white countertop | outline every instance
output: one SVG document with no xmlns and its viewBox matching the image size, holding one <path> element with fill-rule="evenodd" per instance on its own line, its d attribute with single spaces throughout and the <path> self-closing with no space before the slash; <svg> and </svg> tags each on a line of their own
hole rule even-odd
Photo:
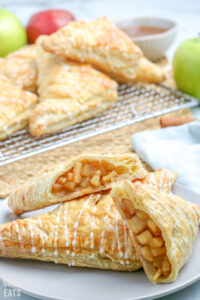
<svg viewBox="0 0 200 300">
<path fill-rule="evenodd" d="M 172 59 L 174 51 L 179 43 L 183 40 L 197 35 L 198 29 L 200 33 L 199 21 L 200 9 L 200 0 L 152 0 L 72 0 L 4 0 L 0 0 L 0 6 L 6 7 L 18 16 L 25 26 L 32 13 L 49 8 L 63 8 L 71 10 L 73 12 L 77 19 L 91 20 L 101 16 L 107 16 L 114 21 L 117 21 L 138 16 L 153 16 L 170 18 L 178 22 L 179 28 L 179 32 L 176 41 L 167 54 L 170 60 Z M 200 300 L 200 281 L 181 291 L 169 296 L 161 298 L 164 300 Z M 25 300 L 30 300 L 37 299 L 21 293 L 15 296 L 13 296 L 16 291 L 12 288 L 4 287 L 2 283 L 0 283 L 0 300 L 7 299 L 12 300 L 16 299 Z M 200 107 L 191 110 L 194 116 L 200 117 Z"/>
</svg>

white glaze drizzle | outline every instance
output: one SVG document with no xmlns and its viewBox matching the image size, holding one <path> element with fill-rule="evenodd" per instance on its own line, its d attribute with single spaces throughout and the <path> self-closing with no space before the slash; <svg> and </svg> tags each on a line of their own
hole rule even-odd
<svg viewBox="0 0 200 300">
<path fill-rule="evenodd" d="M 100 249 L 99 251 L 101 255 L 102 254 L 104 253 L 104 241 L 105 231 L 103 230 L 101 234 Z M 111 206 L 110 204 L 108 207 L 107 205 L 106 212 L 107 210 L 107 214 L 104 218 L 105 223 L 109 218 L 108 214 L 110 210 Z"/>
<path fill-rule="evenodd" d="M 73 248 L 74 251 L 76 248 L 76 241 L 77 233 L 79 222 L 80 219 L 85 207 L 87 206 L 90 201 L 92 197 L 92 193 L 84 203 L 81 209 L 77 218 L 77 220 L 75 224 L 74 225 L 75 231 L 74 229 L 74 234 L 72 242 Z M 73 253 L 70 255 L 75 256 L 75 252 L 71 252 Z"/>
<path fill-rule="evenodd" d="M 116 213 L 116 224 L 115 229 L 117 242 L 119 253 L 121 258 L 122 256 L 123 258 L 123 252 L 121 250 L 121 245 L 119 235 L 118 221 L 119 217 L 117 210 Z M 122 264 L 122 261 L 119 262 Z"/>
<path fill-rule="evenodd" d="M 91 226 L 90 239 L 90 248 L 93 249 L 94 249 L 94 234 L 93 230 L 94 226 L 94 216 L 91 222 Z"/>
<path fill-rule="evenodd" d="M 94 234 L 93 230 L 95 222 L 95 217 L 94 215 L 91 222 L 91 226 L 90 239 L 90 248 L 93 249 L 94 249 Z M 97 196 L 95 200 L 95 203 L 92 205 L 94 205 L 92 209 L 92 212 L 95 213 L 97 209 L 96 204 L 97 201 L 101 198 L 101 194 L 97 194 L 96 196 Z M 92 253 L 91 256 L 92 259 L 94 259 L 94 253 Z"/>
<path fill-rule="evenodd" d="M 101 240 L 100 245 L 101 243 L 100 252 L 102 255 L 104 252 L 104 239 L 105 231 L 103 230 L 101 234 Z"/>
<path fill-rule="evenodd" d="M 38 221 L 40 228 L 40 238 L 42 246 L 41 252 L 44 253 L 45 253 L 44 240 L 42 229 L 42 221 L 39 215 L 38 220 Z"/>
<path fill-rule="evenodd" d="M 16 225 L 16 230 L 18 237 L 18 241 L 21 241 L 21 235 L 19 230 L 19 226 L 17 222 L 15 221 L 14 220 L 15 227 Z"/>
<path fill-rule="evenodd" d="M 69 246 L 68 235 L 68 226 L 67 219 L 68 207 L 68 203 L 63 204 L 65 205 L 64 216 L 64 225 L 65 223 L 64 228 L 64 234 L 66 237 L 66 241 L 65 246 L 67 247 Z"/>
<path fill-rule="evenodd" d="M 159 186 L 161 191 L 164 191 L 165 175 L 165 171 L 163 169 L 160 173 L 160 181 Z M 168 184 L 169 189 L 170 191 L 169 181 Z"/>
<path fill-rule="evenodd" d="M 160 202 L 156 196 L 152 194 L 151 197 L 151 199 L 158 201 L 161 206 L 167 211 L 169 215 L 172 215 L 173 210 L 178 209 L 182 211 L 187 216 L 188 216 L 188 212 L 184 209 L 184 204 L 180 206 L 180 205 L 181 204 L 177 205 L 177 199 L 171 196 L 171 197 L 174 201 L 173 205 L 172 202 L 169 200 L 168 199 L 169 195 L 166 194 L 166 198 L 160 199 L 161 200 Z M 183 252 L 183 256 L 186 257 L 187 255 L 187 248 L 188 240 L 182 237 L 182 239 L 178 240 L 177 238 L 176 241 L 177 245 L 181 252 Z M 194 241 L 195 236 L 196 237 L 195 231 L 196 224 L 195 226 L 189 222 L 184 222 L 187 230 L 190 236 L 191 241 Z M 179 219 L 174 219 L 173 217 L 173 219 L 175 223 L 174 228 L 180 228 L 181 231 L 182 229 L 182 224 L 180 224 Z M 170 210 L 165 204 L 166 202 L 171 208 Z M 197 225 L 198 223 L 198 218 L 197 220 Z M 192 225 L 192 229 L 191 227 L 190 225 Z"/>
<path fill-rule="evenodd" d="M 54 257 L 55 261 L 54 259 L 55 263 L 59 262 L 57 261 L 58 251 L 57 245 L 58 237 L 58 231 L 60 219 L 61 209 L 62 211 L 62 205 L 60 205 L 60 207 L 58 209 L 56 218 L 55 233 L 54 242 L 54 246 L 55 250 L 54 251 Z"/>
<path fill-rule="evenodd" d="M 127 240 L 127 231 L 126 233 L 127 225 L 125 220 L 124 222 L 124 248 L 125 246 L 124 258 L 127 259 L 128 257 L 127 247 L 128 249 L 127 245 L 128 247 Z"/>
<path fill-rule="evenodd" d="M 36 248 L 34 244 L 34 235 L 33 231 L 32 224 L 31 222 L 28 222 L 28 226 L 30 231 L 31 239 L 31 244 L 32 246 L 31 251 L 32 253 L 36 253 Z"/>
<path fill-rule="evenodd" d="M 153 188 L 158 186 L 157 185 L 157 184 L 155 180 L 154 173 L 150 173 L 149 184 L 149 186 Z"/>
</svg>

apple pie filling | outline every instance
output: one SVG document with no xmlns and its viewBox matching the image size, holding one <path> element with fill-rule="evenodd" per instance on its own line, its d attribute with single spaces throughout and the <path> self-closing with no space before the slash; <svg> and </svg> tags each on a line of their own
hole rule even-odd
<svg viewBox="0 0 200 300">
<path fill-rule="evenodd" d="M 140 210 L 136 210 L 130 200 L 123 200 L 121 203 L 122 207 L 121 208 L 126 218 L 130 220 L 129 223 L 133 232 L 134 236 L 135 245 L 141 258 L 143 262 L 144 267 L 151 273 L 154 281 L 161 277 L 163 279 L 169 276 L 171 270 L 171 266 L 168 258 L 166 254 L 166 249 L 165 242 L 162 236 L 161 230 L 159 228 L 151 218 L 144 212 Z M 129 206 L 129 210 L 124 208 L 128 208 Z"/>
<path fill-rule="evenodd" d="M 52 188 L 52 193 L 59 196 L 64 196 L 68 194 L 73 192 L 80 191 L 84 194 L 88 194 L 108 186 L 113 182 L 119 179 L 123 179 L 127 178 L 128 174 L 127 168 L 123 166 L 115 166 L 109 162 L 102 160 L 103 161 L 93 160 L 88 160 L 84 159 L 86 160 L 76 162 L 74 166 L 69 170 L 65 173 L 58 177 Z"/>
</svg>

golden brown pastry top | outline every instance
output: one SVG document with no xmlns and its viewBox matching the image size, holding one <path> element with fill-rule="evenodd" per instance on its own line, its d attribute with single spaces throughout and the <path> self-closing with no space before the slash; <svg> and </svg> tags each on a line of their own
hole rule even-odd
<svg viewBox="0 0 200 300">
<path fill-rule="evenodd" d="M 16 86 L 12 85 L 8 79 L 3 75 L 0 74 L 0 138 L 4 138 L 15 130 L 13 128 L 20 126 L 20 122 L 27 124 L 29 115 L 30 115 L 30 110 L 34 107 L 38 100 L 37 96 L 27 91 L 25 91 Z"/>
<path fill-rule="evenodd" d="M 54 34 L 53 34 L 47 39 L 43 41 L 42 45 L 44 49 L 54 53 L 53 49 L 54 45 L 56 50 L 58 46 L 53 44 L 54 37 L 59 35 L 61 39 L 66 38 L 71 41 L 71 43 L 77 46 L 77 47 L 84 48 L 84 45 L 86 45 L 92 49 L 102 47 L 106 49 L 108 48 L 113 51 L 120 53 L 124 52 L 129 53 L 133 53 L 133 52 L 139 56 L 142 56 L 142 53 L 140 49 L 137 45 L 133 43 L 130 37 L 116 27 L 113 22 L 112 22 L 105 17 L 89 22 L 79 21 L 70 22 L 70 24 L 60 29 Z M 60 44 L 60 50 L 65 45 Z"/>
<path fill-rule="evenodd" d="M 66 60 L 56 56 L 48 53 L 43 50 L 40 45 L 42 41 L 46 40 L 46 36 L 41 36 L 37 41 L 38 48 L 37 57 L 39 72 L 38 82 L 40 95 L 40 101 L 44 101 L 46 99 L 55 99 L 56 101 L 60 99 L 64 99 L 67 101 L 74 101 L 83 105 L 89 100 L 98 96 L 111 89 L 116 90 L 118 86 L 116 82 L 101 72 L 98 71 L 88 64 L 85 64 L 77 62 L 70 62 Z"/>
<path fill-rule="evenodd" d="M 10 119 L 14 117 L 14 114 L 16 114 L 19 112 L 24 110 L 32 104 L 37 103 L 37 96 L 32 93 L 25 91 L 21 89 L 16 86 L 12 85 L 6 77 L 0 74 L 0 102 L 1 108 L 0 112 L 3 119 L 3 110 L 2 112 L 3 106 L 6 112 L 6 106 L 9 111 L 10 109 L 10 115 L 6 116 Z"/>
<path fill-rule="evenodd" d="M 172 190 L 174 184 L 178 176 L 178 174 L 171 170 L 167 169 L 160 169 L 162 168 L 158 169 L 154 172 L 148 172 L 144 180 L 136 181 L 134 183 L 137 187 L 138 185 L 140 189 L 144 189 L 145 191 L 146 185 L 151 188 L 168 193 L 170 193 Z"/>
<path fill-rule="evenodd" d="M 61 56 L 76 61 L 89 63 L 106 73 L 114 79 L 120 82 L 133 82 L 137 81 L 154 82 L 161 82 L 164 78 L 164 74 L 160 68 L 146 59 L 137 45 L 134 44 L 130 37 L 120 30 L 110 21 L 104 17 L 90 22 L 78 21 L 72 22 L 46 38 L 41 43 L 42 47 L 47 51 L 56 55 Z"/>
<path fill-rule="evenodd" d="M 0 226 L 0 235 L 1 239 L 0 246 L 0 256 L 9 257 L 31 258 L 41 260 L 78 266 L 93 267 L 118 270 L 134 270 L 141 267 L 140 263 L 136 255 L 129 231 L 126 224 L 121 218 L 108 191 L 102 194 L 98 193 L 83 197 L 76 200 L 64 203 L 51 212 L 34 217 L 14 221 Z"/>
<path fill-rule="evenodd" d="M 32 45 L 30 46 L 26 46 L 6 56 L 0 63 L 0 72 L 9 78 L 10 82 L 18 86 L 23 89 L 36 93 L 37 91 L 37 76 L 36 53 L 36 45 Z"/>
</svg>

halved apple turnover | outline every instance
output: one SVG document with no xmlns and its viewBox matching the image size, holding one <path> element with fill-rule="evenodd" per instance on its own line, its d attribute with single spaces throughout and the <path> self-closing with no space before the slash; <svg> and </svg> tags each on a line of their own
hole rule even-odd
<svg viewBox="0 0 200 300">
<path fill-rule="evenodd" d="M 126 154 L 122 155 L 84 155 L 77 158 L 68 163 L 48 169 L 20 187 L 8 198 L 8 204 L 15 214 L 19 215 L 27 211 L 30 211 L 38 209 L 57 203 L 77 198 L 84 195 L 108 189 L 110 189 L 113 183 L 124 179 L 136 180 L 145 178 L 146 172 L 142 166 L 141 162 L 136 154 Z"/>
<path fill-rule="evenodd" d="M 123 181 L 114 186 L 111 194 L 121 215 L 126 221 L 129 227 L 135 248 L 145 271 L 149 279 L 154 283 L 166 283 L 175 280 L 181 268 L 188 260 L 191 254 L 193 245 L 197 236 L 199 227 L 200 207 L 197 205 L 186 201 L 179 196 L 170 194 L 146 187 L 145 190 L 135 186 L 131 182 Z"/>
</svg>

